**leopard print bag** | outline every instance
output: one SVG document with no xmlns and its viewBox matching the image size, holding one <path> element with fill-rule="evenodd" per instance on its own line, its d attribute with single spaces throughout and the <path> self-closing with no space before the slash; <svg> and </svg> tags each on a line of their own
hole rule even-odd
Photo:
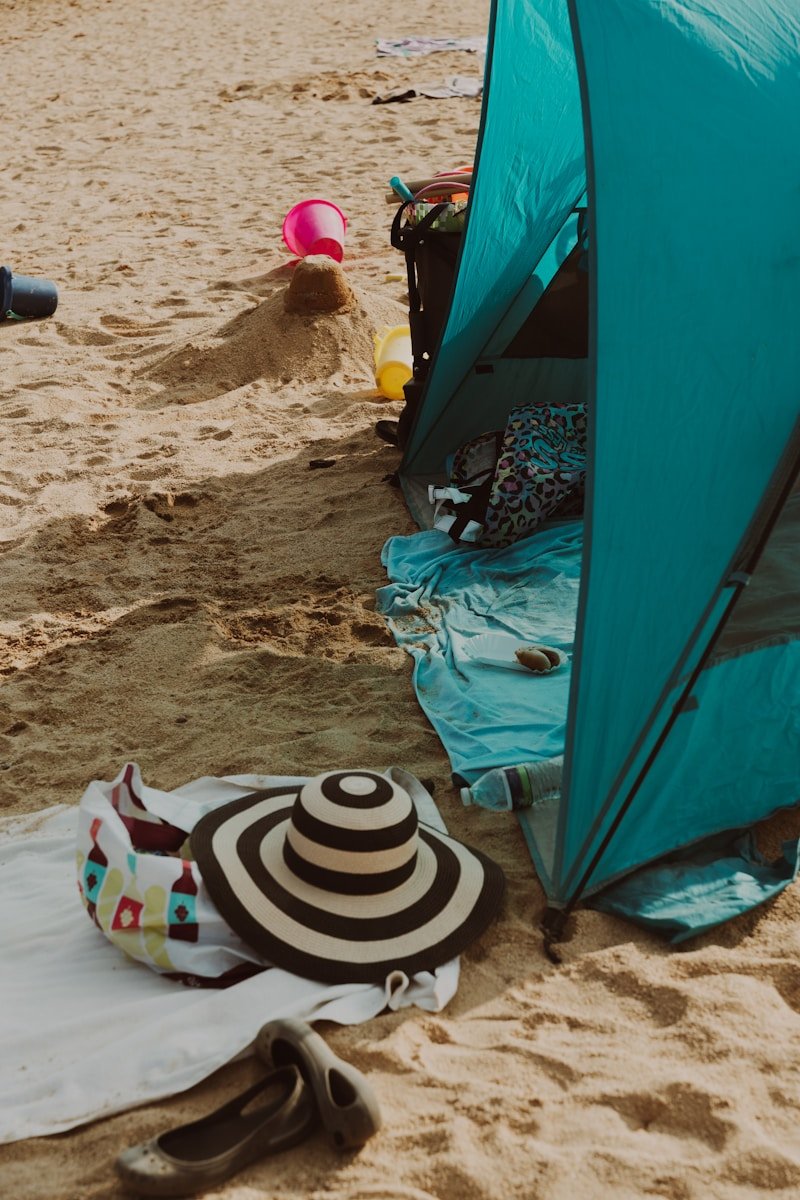
<svg viewBox="0 0 800 1200">
<path fill-rule="evenodd" d="M 449 489 L 439 489 L 436 527 L 446 530 L 455 541 L 467 540 L 477 545 L 504 547 L 533 533 L 546 518 L 579 516 L 583 510 L 586 463 L 586 412 L 584 404 L 567 405 L 519 406 L 510 413 L 505 431 L 481 435 L 461 447 L 454 458 Z M 468 527 L 472 531 L 468 537 L 462 536 Z"/>
</svg>

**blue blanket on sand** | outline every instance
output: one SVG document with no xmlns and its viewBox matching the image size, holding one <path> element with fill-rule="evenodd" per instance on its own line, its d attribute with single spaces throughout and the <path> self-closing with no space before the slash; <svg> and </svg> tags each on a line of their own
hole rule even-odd
<svg viewBox="0 0 800 1200">
<path fill-rule="evenodd" d="M 572 654 L 581 564 L 583 522 L 562 521 L 549 524 L 532 536 L 503 549 L 474 549 L 455 545 L 445 533 L 430 530 L 388 540 L 381 557 L 391 583 L 378 590 L 378 609 L 386 618 L 398 643 L 414 656 L 414 684 L 418 700 L 447 751 L 456 781 L 469 785 L 491 768 L 547 759 L 563 754 L 571 660 L 548 676 L 477 663 L 468 649 L 473 638 L 486 633 L 512 634 L 522 644 L 537 641 Z"/>
</svg>

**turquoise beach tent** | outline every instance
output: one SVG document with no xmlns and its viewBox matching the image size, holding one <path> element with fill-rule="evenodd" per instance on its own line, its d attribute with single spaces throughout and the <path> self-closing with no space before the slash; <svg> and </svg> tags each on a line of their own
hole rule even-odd
<svg viewBox="0 0 800 1200">
<path fill-rule="evenodd" d="M 795 0 L 493 0 L 476 173 L 450 309 L 403 458 L 401 475 L 409 506 L 421 525 L 426 523 L 425 487 L 446 476 L 448 455 L 471 436 L 502 427 L 510 407 L 525 402 L 586 399 L 589 416 L 589 460 L 580 589 L 560 794 L 519 816 L 547 894 L 555 935 L 575 902 L 638 869 L 715 835 L 739 833 L 800 798 L 800 497 L 795 490 L 800 454 L 800 10 Z M 525 338 L 571 255 L 582 252 L 580 221 L 588 228 L 588 349 L 582 357 L 530 350 Z M 765 545 L 772 550 L 769 574 L 762 569 Z"/>
</svg>

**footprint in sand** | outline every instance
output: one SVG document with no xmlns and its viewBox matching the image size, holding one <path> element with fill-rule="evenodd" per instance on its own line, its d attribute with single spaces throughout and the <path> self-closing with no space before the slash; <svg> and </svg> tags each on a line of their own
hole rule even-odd
<svg viewBox="0 0 800 1200">
<path fill-rule="evenodd" d="M 138 498 L 134 497 L 124 497 L 110 501 L 103 506 L 103 510 L 108 516 L 118 517 L 127 513 L 138 503 Z"/>
<path fill-rule="evenodd" d="M 63 379 L 56 377 L 45 377 L 45 378 L 28 381 L 22 381 L 17 385 L 22 389 L 35 391 L 44 387 L 60 387 L 65 383 Z M 69 429 L 69 426 L 64 427 Z"/>
<path fill-rule="evenodd" d="M 613 1108 L 631 1130 L 642 1130 L 669 1135 L 680 1138 L 692 1138 L 704 1143 L 714 1151 L 720 1152 L 736 1133 L 736 1124 L 726 1112 L 730 1107 L 730 1101 L 684 1082 L 674 1082 L 658 1090 L 623 1092 L 598 1096 L 594 1100 Z"/>
<path fill-rule="evenodd" d="M 0 505 L 4 505 L 10 507 L 21 507 L 26 501 L 26 497 L 22 495 L 3 490 L 0 486 Z"/>
<path fill-rule="evenodd" d="M 200 497 L 188 492 L 173 493 L 169 492 L 159 493 L 148 496 L 143 502 L 145 507 L 161 519 L 167 521 L 171 521 L 177 516 L 192 510 L 200 503 Z"/>
<path fill-rule="evenodd" d="M 200 440 L 206 441 L 208 440 L 221 441 L 226 440 L 232 436 L 232 430 L 228 428 L 204 427 L 200 430 L 201 437 Z"/>
<path fill-rule="evenodd" d="M 112 314 L 105 314 L 100 317 L 100 324 L 117 337 L 147 337 L 169 328 L 172 323 L 168 320 L 149 322 L 139 322 L 123 316 Z"/>
<path fill-rule="evenodd" d="M 411 1186 L 399 1185 L 375 1185 L 339 1192 L 334 1192 L 327 1190 L 323 1193 L 315 1193 L 310 1200 L 330 1200 L 438 1200 L 432 1193 Z"/>
<path fill-rule="evenodd" d="M 66 342 L 72 345 L 101 346 L 112 344 L 117 340 L 112 336 L 101 331 L 67 325 L 60 323 L 56 323 L 57 332 Z"/>
</svg>

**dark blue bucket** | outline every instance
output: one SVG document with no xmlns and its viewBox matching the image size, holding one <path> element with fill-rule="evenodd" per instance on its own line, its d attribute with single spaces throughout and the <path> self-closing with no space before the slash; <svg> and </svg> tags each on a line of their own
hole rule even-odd
<svg viewBox="0 0 800 1200">
<path fill-rule="evenodd" d="M 48 317 L 55 312 L 58 302 L 58 292 L 55 284 L 49 280 L 13 274 L 10 268 L 3 266 L 0 270 L 0 321 L 7 318 L 35 318 Z"/>
</svg>

